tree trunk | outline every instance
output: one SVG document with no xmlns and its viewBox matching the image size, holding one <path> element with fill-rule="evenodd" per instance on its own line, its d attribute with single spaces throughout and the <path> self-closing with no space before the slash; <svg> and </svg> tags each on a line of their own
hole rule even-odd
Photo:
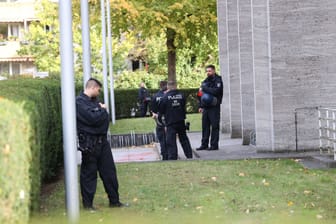
<svg viewBox="0 0 336 224">
<path fill-rule="evenodd" d="M 166 35 L 167 39 L 166 46 L 167 44 L 168 58 L 168 81 L 176 81 L 176 46 L 174 45 L 175 35 L 176 35 L 175 30 L 168 28 L 167 27 Z"/>
</svg>

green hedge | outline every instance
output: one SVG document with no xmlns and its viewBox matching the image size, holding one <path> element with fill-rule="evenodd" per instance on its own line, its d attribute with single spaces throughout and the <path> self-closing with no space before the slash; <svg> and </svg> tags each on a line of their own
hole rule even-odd
<svg viewBox="0 0 336 224">
<path fill-rule="evenodd" d="M 30 139 L 30 128 L 29 119 L 24 108 L 23 103 L 17 104 L 2 98 L 0 98 L 0 128 L 1 132 L 0 139 L 0 208 L 0 223 L 24 223 L 28 221 L 29 215 L 30 191 L 30 185 L 29 174 L 31 160 Z"/>
<path fill-rule="evenodd" d="M 46 79 L 47 80 L 23 78 L 0 81 L 0 96 L 9 100 L 14 103 L 23 107 L 23 113 L 29 118 L 29 144 L 24 143 L 30 150 L 31 156 L 29 172 L 30 193 L 31 201 L 30 206 L 34 209 L 38 209 L 38 204 L 42 180 L 48 180 L 53 178 L 63 163 L 61 120 L 61 110 L 60 106 L 61 102 L 59 81 Z M 18 132 L 17 128 L 11 124 L 13 117 L 1 117 L 8 120 L 8 124 L 7 129 L 13 129 Z M 9 140 L 15 142 L 21 142 L 20 136 Z M 15 170 L 18 165 L 16 162 L 9 165 Z M 15 156 L 19 157 L 20 153 Z M 3 165 L 0 163 L 1 169 Z"/>
</svg>

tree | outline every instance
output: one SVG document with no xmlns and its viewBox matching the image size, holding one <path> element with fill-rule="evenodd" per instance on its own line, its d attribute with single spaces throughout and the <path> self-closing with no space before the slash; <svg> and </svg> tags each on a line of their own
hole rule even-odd
<svg viewBox="0 0 336 224">
<path fill-rule="evenodd" d="M 168 80 L 176 80 L 176 57 L 177 49 L 186 48 L 193 50 L 201 48 L 207 48 L 209 43 L 216 43 L 217 39 L 217 28 L 216 5 L 216 0 L 179 0 L 181 1 L 171 0 L 160 1 L 152 0 L 131 0 L 127 2 L 133 5 L 128 7 L 132 9 L 129 16 L 130 20 L 128 26 L 131 24 L 133 28 L 137 30 L 144 37 L 159 36 L 164 32 L 166 39 L 168 74 Z M 123 27 L 127 29 L 131 27 Z"/>
<path fill-rule="evenodd" d="M 199 82 L 195 78 L 195 73 L 200 73 L 200 68 L 204 68 L 204 63 L 212 63 L 217 64 L 217 45 L 216 4 L 215 0 L 206 1 L 198 0 L 182 0 L 178 3 L 172 0 L 159 1 L 141 0 L 111 0 L 111 17 L 113 33 L 113 55 L 114 71 L 119 73 L 126 70 L 125 61 L 131 57 L 149 62 L 149 73 L 156 75 L 166 75 L 168 70 L 168 79 L 173 80 L 180 79 L 190 84 L 192 79 L 193 87 Z M 32 55 L 39 70 L 60 73 L 58 4 L 45 0 L 38 4 L 38 12 L 39 21 L 30 26 L 28 37 L 29 45 L 23 47 L 19 53 Z M 98 74 L 102 70 L 101 55 L 101 25 L 100 0 L 89 0 L 91 53 L 91 61 L 93 67 Z M 80 0 L 73 0 L 73 34 L 75 66 L 75 73 L 79 78 L 82 74 L 82 52 L 81 33 Z"/>
<path fill-rule="evenodd" d="M 35 60 L 35 64 L 40 71 L 47 71 L 53 73 L 60 73 L 59 31 L 58 4 L 50 2 L 49 0 L 43 0 L 37 4 L 36 3 L 38 21 L 30 25 L 29 31 L 25 36 L 30 44 L 22 46 L 22 47 L 18 53 L 22 55 L 32 55 Z M 99 5 L 97 0 L 89 0 L 90 8 L 90 31 L 91 53 L 91 59 L 92 65 L 95 71 L 102 71 L 101 52 L 102 45 L 101 40 L 101 22 Z M 73 0 L 73 41 L 75 64 L 75 75 L 82 75 L 82 45 L 80 7 L 80 0 Z M 114 60 L 114 69 L 116 70 L 123 69 L 128 53 L 134 47 L 136 40 L 133 34 L 124 33 L 123 35 L 124 41 L 121 42 L 119 37 L 120 32 L 117 32 L 118 35 L 112 40 L 114 48 L 113 54 Z M 125 5 L 122 4 L 118 5 L 114 4 L 116 18 L 124 9 Z M 127 26 L 123 23 L 127 23 L 127 18 L 123 17 L 118 20 L 118 24 L 121 26 Z M 129 14 L 133 11 L 132 10 L 128 10 Z M 118 26 L 115 26 L 115 29 L 119 29 Z"/>
</svg>

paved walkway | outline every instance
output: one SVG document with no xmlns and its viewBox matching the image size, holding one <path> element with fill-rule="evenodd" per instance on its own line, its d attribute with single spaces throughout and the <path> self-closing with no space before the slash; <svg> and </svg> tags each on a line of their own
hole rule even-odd
<svg viewBox="0 0 336 224">
<path fill-rule="evenodd" d="M 229 138 L 229 135 L 220 135 L 219 150 L 213 151 L 195 151 L 196 148 L 200 146 L 201 138 L 201 132 L 192 132 L 188 134 L 193 151 L 194 155 L 194 159 L 209 160 L 236 160 L 240 159 L 261 158 L 308 158 L 319 155 L 319 152 L 304 152 L 296 153 L 298 152 L 282 153 L 276 152 L 258 153 L 255 147 L 251 145 L 247 146 L 242 146 L 242 139 L 233 139 Z M 136 147 L 116 149 L 112 150 L 115 162 L 130 162 L 153 161 L 160 161 L 160 150 L 159 144 L 155 144 L 151 145 Z M 178 142 L 178 151 L 179 159 L 187 159 L 184 155 L 183 150 Z"/>
</svg>

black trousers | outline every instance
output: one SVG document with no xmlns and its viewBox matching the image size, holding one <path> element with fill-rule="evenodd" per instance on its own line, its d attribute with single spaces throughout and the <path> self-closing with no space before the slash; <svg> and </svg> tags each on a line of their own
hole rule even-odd
<svg viewBox="0 0 336 224">
<path fill-rule="evenodd" d="M 192 149 L 187 135 L 186 132 L 185 121 L 180 121 L 182 122 L 175 123 L 171 125 L 167 126 L 166 140 L 166 144 L 168 153 L 168 160 L 177 160 L 178 154 L 176 139 L 176 134 L 178 135 L 180 143 L 183 149 L 184 153 L 187 158 L 192 158 Z"/>
<path fill-rule="evenodd" d="M 145 101 L 141 103 L 140 107 L 141 117 L 145 117 L 146 116 L 149 104 L 149 101 Z"/>
<path fill-rule="evenodd" d="M 219 137 L 220 117 L 220 106 L 215 106 L 217 107 L 205 108 L 203 109 L 202 116 L 202 138 L 201 143 L 203 147 L 208 147 L 210 135 L 211 135 L 210 147 L 214 148 L 218 148 Z"/>
<path fill-rule="evenodd" d="M 162 160 L 167 160 L 168 158 L 168 153 L 166 145 L 166 133 L 165 128 L 166 127 L 157 125 L 156 128 L 156 134 L 159 141 L 161 150 Z"/>
<path fill-rule="evenodd" d="M 119 203 L 118 183 L 116 169 L 113 158 L 110 145 L 105 136 L 100 141 L 98 141 L 95 148 L 93 152 L 87 153 L 82 153 L 82 162 L 80 172 L 80 184 L 82 197 L 83 207 L 92 207 L 97 184 L 97 170 L 101 178 L 110 203 Z"/>
</svg>

